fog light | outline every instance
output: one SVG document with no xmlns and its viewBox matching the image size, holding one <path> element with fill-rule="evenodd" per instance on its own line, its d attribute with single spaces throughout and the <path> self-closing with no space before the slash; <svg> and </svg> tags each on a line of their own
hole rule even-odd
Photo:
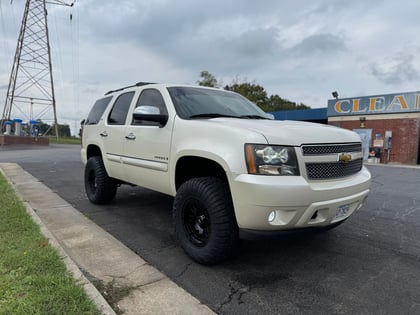
<svg viewBox="0 0 420 315">
<path fill-rule="evenodd" d="M 268 218 L 268 222 L 270 222 L 270 223 L 274 221 L 276 215 L 275 211 L 273 211 L 269 214 Z"/>
</svg>

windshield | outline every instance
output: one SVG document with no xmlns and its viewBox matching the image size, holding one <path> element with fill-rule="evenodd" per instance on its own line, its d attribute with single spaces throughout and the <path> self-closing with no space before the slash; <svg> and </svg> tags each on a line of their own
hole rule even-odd
<svg viewBox="0 0 420 315">
<path fill-rule="evenodd" d="M 267 119 L 266 113 L 254 104 L 244 97 L 238 94 L 222 90 L 216 90 L 194 87 L 170 87 L 168 90 L 173 102 L 178 115 L 183 119 L 202 118 L 231 117 L 240 118 L 263 119 Z"/>
</svg>

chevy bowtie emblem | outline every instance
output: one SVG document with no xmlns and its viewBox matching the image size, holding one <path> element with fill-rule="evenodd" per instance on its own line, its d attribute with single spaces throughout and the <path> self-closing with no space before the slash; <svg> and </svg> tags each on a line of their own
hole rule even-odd
<svg viewBox="0 0 420 315">
<path fill-rule="evenodd" d="M 351 161 L 352 159 L 352 158 L 351 154 L 347 153 L 343 153 L 339 154 L 338 158 L 339 162 L 347 163 Z"/>
</svg>

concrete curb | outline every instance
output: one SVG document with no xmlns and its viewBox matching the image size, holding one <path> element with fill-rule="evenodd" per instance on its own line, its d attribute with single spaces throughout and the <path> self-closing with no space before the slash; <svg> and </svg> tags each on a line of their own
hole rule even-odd
<svg viewBox="0 0 420 315">
<path fill-rule="evenodd" d="M 366 166 L 381 167 L 399 168 L 407 168 L 416 169 L 420 169 L 420 165 L 413 165 L 395 164 L 386 164 L 380 163 L 382 164 L 368 163 L 363 164 Z"/>
<path fill-rule="evenodd" d="M 0 163 L 0 170 L 26 205 L 29 212 L 53 246 L 57 248 L 68 269 L 82 285 L 91 299 L 95 302 L 102 314 L 115 314 L 115 311 L 128 315 L 137 314 L 215 314 L 210 309 L 149 264 L 108 233 L 102 229 L 74 208 L 63 199 L 15 163 Z M 101 291 L 105 294 L 114 292 L 113 310 L 91 281 L 101 285 Z"/>
<path fill-rule="evenodd" d="M 105 315 L 117 315 L 108 303 L 97 289 L 84 275 L 73 260 L 69 257 L 52 234 L 50 232 L 35 212 L 30 206 L 27 202 L 24 202 L 28 212 L 31 216 L 35 223 L 37 223 L 40 227 L 40 229 L 44 236 L 48 238 L 49 242 L 59 253 L 65 264 L 67 269 L 72 275 L 80 285 L 82 285 L 86 293 L 89 297 L 96 305 L 100 312 Z"/>
<path fill-rule="evenodd" d="M 106 315 L 117 315 L 101 294 L 84 275 L 73 260 L 69 257 L 54 236 L 48 229 L 27 201 L 23 197 L 15 186 L 15 184 L 8 175 L 4 172 L 3 167 L 5 163 L 0 163 L 0 171 L 9 183 L 14 189 L 15 193 L 25 206 L 27 211 L 35 223 L 39 225 L 41 233 L 48 239 L 51 246 L 57 250 L 67 269 L 72 275 L 75 280 L 81 285 L 90 299 L 94 302 L 101 314 Z"/>
</svg>

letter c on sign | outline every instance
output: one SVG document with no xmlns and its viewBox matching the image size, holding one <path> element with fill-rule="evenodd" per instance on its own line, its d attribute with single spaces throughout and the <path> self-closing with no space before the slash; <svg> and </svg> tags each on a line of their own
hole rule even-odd
<svg viewBox="0 0 420 315">
<path fill-rule="evenodd" d="M 350 101 L 348 100 L 343 100 L 335 103 L 335 111 L 338 113 L 349 113 L 351 112 L 351 108 Z M 347 107 L 348 109 L 346 110 L 343 106 Z M 344 106 L 347 104 L 349 106 Z"/>
</svg>

